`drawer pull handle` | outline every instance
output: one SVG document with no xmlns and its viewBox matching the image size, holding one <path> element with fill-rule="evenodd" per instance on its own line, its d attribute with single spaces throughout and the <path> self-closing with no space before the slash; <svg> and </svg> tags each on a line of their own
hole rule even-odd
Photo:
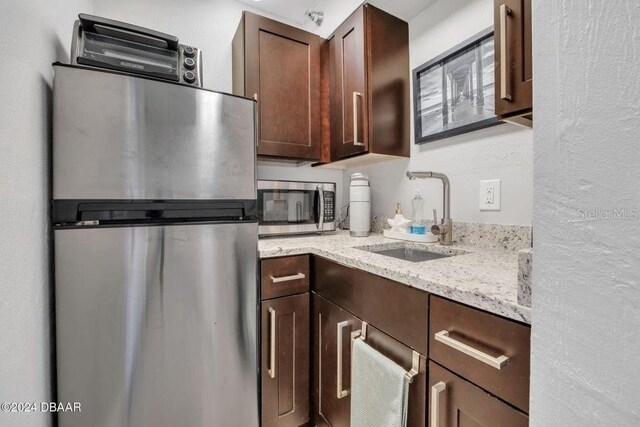
<svg viewBox="0 0 640 427">
<path fill-rule="evenodd" d="M 268 375 L 272 378 L 275 378 L 276 372 L 276 365 L 275 361 L 276 355 L 276 351 L 275 347 L 276 343 L 276 310 L 269 306 L 270 324 L 270 330 L 269 363 Z"/>
<path fill-rule="evenodd" d="M 430 427 L 439 427 L 440 423 L 440 410 L 439 399 L 441 392 L 446 391 L 446 382 L 441 381 L 431 386 L 431 406 Z"/>
<path fill-rule="evenodd" d="M 348 395 L 350 390 L 343 390 L 342 377 L 343 379 L 343 331 L 344 327 L 348 326 L 350 322 L 348 321 L 342 321 L 337 324 L 337 398 L 340 399 Z"/>
<path fill-rule="evenodd" d="M 505 366 L 509 362 L 509 357 L 503 355 L 496 357 L 491 356 L 475 348 L 454 339 L 449 336 L 449 331 L 443 330 L 435 334 L 435 339 L 440 342 L 450 347 L 476 359 L 494 368 L 499 370 Z"/>
<path fill-rule="evenodd" d="M 297 274 L 286 276 L 275 277 L 272 275 L 269 276 L 272 282 L 275 283 L 279 283 L 303 279 L 306 277 L 305 274 L 301 273 L 297 273 Z"/>
</svg>

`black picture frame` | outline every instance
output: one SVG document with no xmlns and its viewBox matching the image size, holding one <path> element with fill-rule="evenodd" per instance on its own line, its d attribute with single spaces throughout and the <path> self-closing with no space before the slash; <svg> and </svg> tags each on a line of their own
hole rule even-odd
<svg viewBox="0 0 640 427">
<path fill-rule="evenodd" d="M 450 113 L 454 113 L 453 108 L 449 109 L 448 99 L 441 102 L 442 130 L 423 135 L 423 114 L 421 107 L 422 98 L 421 76 L 428 72 L 433 72 L 436 77 L 438 72 L 436 67 L 440 66 L 443 79 L 442 88 L 446 97 L 447 89 L 446 80 L 444 76 L 446 64 L 472 50 L 480 55 L 480 62 L 476 54 L 476 67 L 485 72 L 475 73 L 476 78 L 490 72 L 492 77 L 494 76 L 494 66 L 492 60 L 490 70 L 487 64 L 483 69 L 482 62 L 482 45 L 491 46 L 494 53 L 493 42 L 494 28 L 491 26 L 418 67 L 412 71 L 413 79 L 413 100 L 415 144 L 422 144 L 474 131 L 503 123 L 496 117 L 494 104 L 492 100 L 490 107 L 484 104 L 485 95 L 475 96 L 476 106 L 471 98 L 467 98 L 467 109 L 473 106 L 476 111 L 481 108 L 484 118 L 471 122 L 462 121 L 460 125 L 447 128 Z M 493 97 L 495 95 L 495 78 L 491 84 Z M 473 81 L 473 70 L 468 77 Z M 433 107 L 432 110 L 437 113 L 437 108 Z M 477 88 L 480 84 L 476 84 L 476 93 L 478 92 Z M 436 92 L 434 99 L 439 98 Z M 436 120 L 435 128 L 439 127 Z M 482 93 L 487 86 L 483 86 Z M 489 107 L 490 114 L 486 114 Z M 473 93 L 472 82 L 470 86 Z M 482 83 L 484 77 L 480 77 Z"/>
</svg>

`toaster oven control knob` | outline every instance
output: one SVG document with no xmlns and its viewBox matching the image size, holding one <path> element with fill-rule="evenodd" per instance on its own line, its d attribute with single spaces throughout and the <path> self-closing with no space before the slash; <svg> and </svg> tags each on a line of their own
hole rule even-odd
<svg viewBox="0 0 640 427">
<path fill-rule="evenodd" d="M 189 57 L 193 57 L 195 54 L 195 49 L 192 47 L 188 46 L 184 46 L 183 48 L 183 52 L 184 56 Z"/>
<path fill-rule="evenodd" d="M 190 70 L 194 69 L 196 64 L 194 59 L 190 58 L 185 58 L 184 61 L 184 67 Z"/>
<path fill-rule="evenodd" d="M 191 71 L 186 71 L 183 75 L 184 80 L 188 83 L 194 83 L 196 80 L 196 74 Z"/>
</svg>

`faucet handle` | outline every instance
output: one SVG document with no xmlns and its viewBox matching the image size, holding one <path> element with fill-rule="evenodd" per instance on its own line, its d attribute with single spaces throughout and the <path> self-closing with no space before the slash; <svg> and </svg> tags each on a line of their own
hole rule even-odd
<svg viewBox="0 0 640 427">
<path fill-rule="evenodd" d="M 433 208 L 433 215 L 434 223 L 431 227 L 431 232 L 436 235 L 440 236 L 446 233 L 446 231 L 443 226 L 439 223 L 437 216 L 437 210 Z"/>
</svg>

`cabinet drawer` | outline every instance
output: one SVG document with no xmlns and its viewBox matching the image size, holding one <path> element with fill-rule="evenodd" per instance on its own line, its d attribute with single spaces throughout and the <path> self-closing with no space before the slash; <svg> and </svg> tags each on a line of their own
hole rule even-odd
<svg viewBox="0 0 640 427">
<path fill-rule="evenodd" d="M 513 321 L 437 297 L 430 296 L 429 358 L 528 413 L 529 407 L 530 342 L 530 328 Z"/>
<path fill-rule="evenodd" d="M 261 260 L 261 286 L 262 300 L 266 300 L 305 292 L 309 291 L 309 258 L 307 254 L 300 256 L 296 256 L 267 259 Z"/>
<path fill-rule="evenodd" d="M 430 361 L 429 370 L 429 410 L 430 426 L 451 427 L 455 426 L 470 427 L 528 427 L 528 416 L 492 396 L 487 392 L 434 363 Z"/>
<path fill-rule="evenodd" d="M 313 290 L 319 295 L 336 305 L 346 310 L 401 342 L 422 354 L 427 354 L 428 293 L 424 292 L 373 274 L 356 269 L 340 265 L 334 262 L 315 256 L 312 260 Z"/>
</svg>

